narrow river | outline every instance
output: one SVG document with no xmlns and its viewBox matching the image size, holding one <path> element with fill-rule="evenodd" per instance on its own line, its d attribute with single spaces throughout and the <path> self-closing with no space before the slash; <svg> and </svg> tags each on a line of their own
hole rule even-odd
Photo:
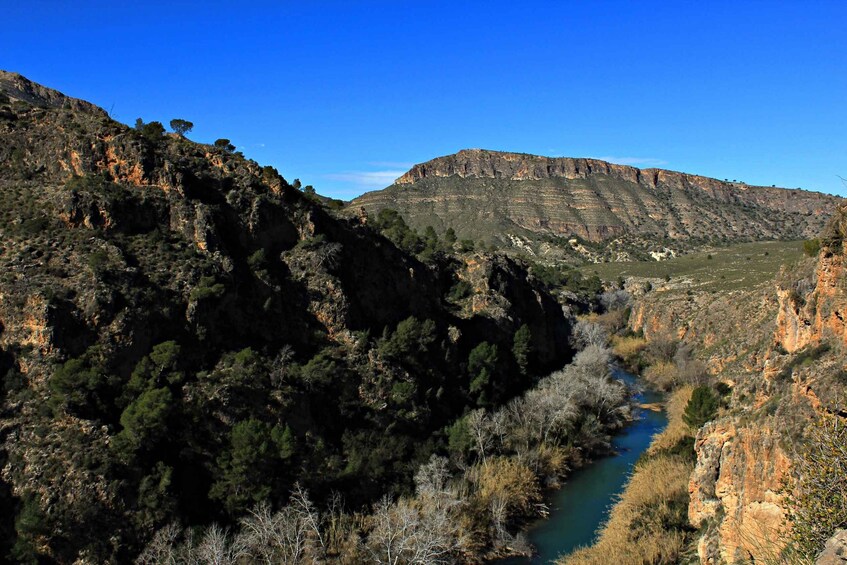
<svg viewBox="0 0 847 565">
<path fill-rule="evenodd" d="M 612 444 L 616 454 L 598 460 L 573 473 L 559 490 L 552 493 L 549 501 L 550 513 L 548 518 L 537 522 L 528 532 L 528 536 L 537 553 L 533 558 L 512 558 L 495 561 L 496 565 L 533 565 L 553 563 L 557 558 L 593 541 L 598 529 L 606 519 L 616 495 L 620 494 L 636 461 L 649 445 L 653 436 L 667 425 L 666 413 L 643 409 L 638 409 L 635 420 L 614 438 Z M 646 390 L 636 396 L 636 402 L 647 404 L 662 401 L 662 395 L 654 391 Z M 637 384 L 637 377 L 617 369 L 614 375 L 631 385 Z"/>
</svg>

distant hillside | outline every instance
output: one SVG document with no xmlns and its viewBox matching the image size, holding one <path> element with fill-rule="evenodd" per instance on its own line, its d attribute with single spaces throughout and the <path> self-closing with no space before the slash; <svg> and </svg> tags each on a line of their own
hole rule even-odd
<svg viewBox="0 0 847 565">
<path fill-rule="evenodd" d="M 816 236 L 841 198 L 805 190 L 754 186 L 659 169 L 640 169 L 592 159 L 556 158 L 473 149 L 418 164 L 386 189 L 362 195 L 351 203 L 349 208 L 375 213 L 386 207 L 399 211 L 411 226 L 421 229 L 430 224 L 438 231 L 453 227 L 459 237 L 530 248 L 536 253 L 550 251 L 550 247 L 570 245 L 558 238 L 578 237 L 593 243 L 621 238 L 665 243 L 671 246 L 703 242 L 723 243 L 767 239 L 802 239 Z"/>
</svg>

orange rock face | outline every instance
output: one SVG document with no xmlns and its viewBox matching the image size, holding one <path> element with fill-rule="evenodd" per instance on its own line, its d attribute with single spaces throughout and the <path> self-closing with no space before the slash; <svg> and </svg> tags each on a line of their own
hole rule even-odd
<svg viewBox="0 0 847 565">
<path fill-rule="evenodd" d="M 690 496 L 689 519 L 694 527 L 701 527 L 710 522 L 717 522 L 717 527 L 701 539 L 698 548 L 702 563 L 761 562 L 777 555 L 786 529 L 783 488 L 791 467 L 790 460 L 777 441 L 778 434 L 768 428 L 738 427 L 730 422 L 710 423 L 699 431 L 695 445 L 698 460 L 689 485 Z"/>
<path fill-rule="evenodd" d="M 815 275 L 814 290 L 805 296 L 792 289 L 782 289 L 778 290 L 779 306 L 775 339 L 787 352 L 794 352 L 808 345 L 815 345 L 828 338 L 843 344 L 847 344 L 847 325 L 844 320 L 847 315 L 847 276 L 843 252 L 839 249 L 825 248 L 819 260 Z"/>
</svg>

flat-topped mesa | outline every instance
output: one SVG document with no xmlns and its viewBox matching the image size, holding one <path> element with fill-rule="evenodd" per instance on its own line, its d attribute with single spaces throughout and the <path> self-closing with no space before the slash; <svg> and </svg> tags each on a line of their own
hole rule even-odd
<svg viewBox="0 0 847 565">
<path fill-rule="evenodd" d="M 550 157 L 476 149 L 468 149 L 417 164 L 385 190 L 366 193 L 352 201 L 351 208 L 377 214 L 383 208 L 396 209 L 413 228 L 421 230 L 430 225 L 439 231 L 452 227 L 459 237 L 513 246 L 514 235 L 536 243 L 549 242 L 550 237 L 569 237 L 573 235 L 597 242 L 625 236 L 649 240 L 744 241 L 763 239 L 806 239 L 817 235 L 840 197 L 801 190 L 756 186 L 661 169 L 644 169 L 587 158 Z"/>
<path fill-rule="evenodd" d="M 538 180 L 554 178 L 581 179 L 596 175 L 601 175 L 653 188 L 662 185 L 672 188 L 697 187 L 715 196 L 731 187 L 736 190 L 746 190 L 752 187 L 743 183 L 732 183 L 702 176 L 655 168 L 640 169 L 632 166 L 616 164 L 592 158 L 550 157 L 521 153 L 474 149 L 464 149 L 454 154 L 440 157 L 416 165 L 394 182 L 398 185 L 411 184 L 426 178 L 457 176 L 463 178 L 490 178 L 514 180 Z"/>
<path fill-rule="evenodd" d="M 0 70 L 0 91 L 14 100 L 20 100 L 39 107 L 58 108 L 63 108 L 104 117 L 108 117 L 107 111 L 89 102 L 67 96 L 56 90 L 48 88 L 36 83 L 17 73 Z"/>
<path fill-rule="evenodd" d="M 457 176 L 464 178 L 496 178 L 514 180 L 536 180 L 559 177 L 564 178 L 582 178 L 593 173 L 605 174 L 636 182 L 641 174 L 640 170 L 631 166 L 618 165 L 595 159 L 577 158 L 555 158 L 519 153 L 493 151 L 480 149 L 465 149 L 451 155 L 436 158 L 416 166 L 396 180 L 395 184 L 411 184 L 423 178 Z"/>
</svg>

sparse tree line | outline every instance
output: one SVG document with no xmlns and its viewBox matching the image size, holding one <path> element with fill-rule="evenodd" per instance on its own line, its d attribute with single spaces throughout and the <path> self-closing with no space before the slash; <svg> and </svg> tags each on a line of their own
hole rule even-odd
<svg viewBox="0 0 847 565">
<path fill-rule="evenodd" d="M 161 140 L 166 131 L 164 125 L 158 121 L 145 122 L 140 117 L 135 120 L 134 128 L 145 139 L 149 142 L 154 144 Z M 194 123 L 185 119 L 175 118 L 169 121 L 170 129 L 179 137 L 184 138 L 186 134 L 192 131 L 194 127 Z M 219 138 L 212 144 L 217 148 L 229 153 L 235 153 L 236 147 L 226 138 Z"/>
<path fill-rule="evenodd" d="M 540 380 L 533 388 L 497 409 L 478 408 L 468 412 L 447 428 L 448 448 L 419 467 L 414 479 L 414 496 L 384 497 L 367 509 L 356 512 L 345 511 L 340 495 L 333 495 L 319 510 L 302 487 L 295 485 L 289 502 L 274 513 L 265 501 L 259 502 L 230 531 L 214 524 L 200 531 L 172 525 L 161 528 L 139 558 L 138 563 L 316 563 L 325 562 L 354 563 L 369 562 L 392 565 L 453 563 L 482 556 L 527 552 L 531 549 L 519 531 L 528 519 L 544 514 L 543 488 L 555 483 L 590 456 L 609 449 L 609 434 L 630 419 L 630 392 L 611 372 L 611 351 L 606 347 L 607 335 L 597 324 L 579 322 L 574 338 L 581 348 L 570 365 Z"/>
</svg>

